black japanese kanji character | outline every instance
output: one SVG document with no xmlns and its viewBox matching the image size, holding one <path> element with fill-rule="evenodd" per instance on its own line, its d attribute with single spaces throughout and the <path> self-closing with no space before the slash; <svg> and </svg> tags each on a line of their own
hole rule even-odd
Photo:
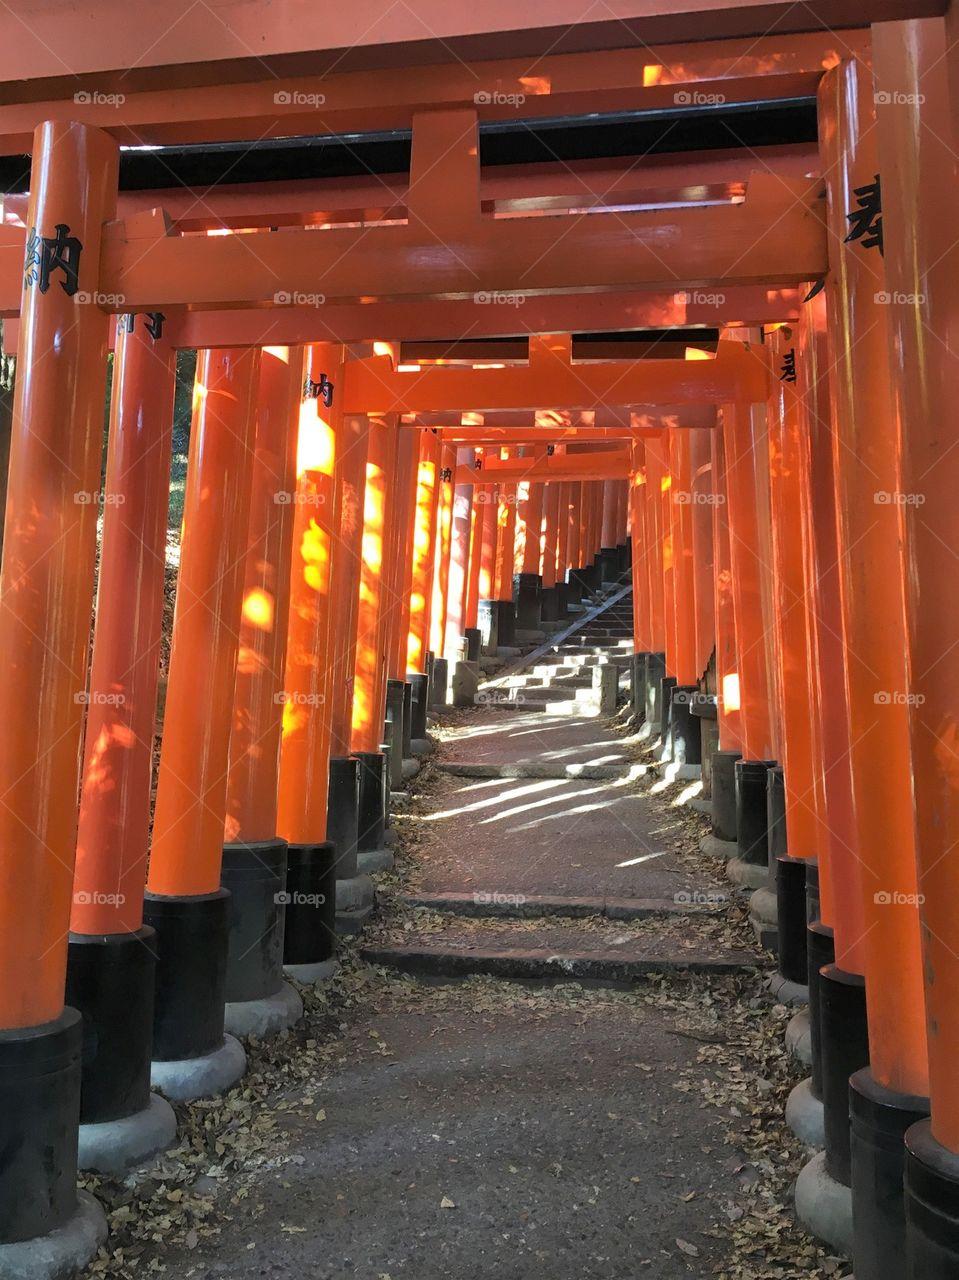
<svg viewBox="0 0 959 1280">
<path fill-rule="evenodd" d="M 58 270 L 63 271 L 64 279 L 60 282 L 63 290 L 70 296 L 77 294 L 79 265 L 82 245 L 78 238 L 69 235 L 69 225 L 56 223 L 56 235 L 48 237 L 38 235 L 36 227 L 31 228 L 27 237 L 24 272 L 25 288 L 38 284 L 40 293 L 45 294 L 48 290 L 52 273 Z"/>
<path fill-rule="evenodd" d="M 780 380 L 785 382 L 795 383 L 797 379 L 796 364 L 796 357 L 795 348 L 791 348 L 784 354 L 782 368 L 780 372 Z"/>
<path fill-rule="evenodd" d="M 851 229 L 845 240 L 845 244 L 860 239 L 863 247 L 867 249 L 877 247 L 882 255 L 883 251 L 883 227 L 880 177 L 876 173 L 873 182 L 853 190 L 858 202 L 858 208 L 847 214 L 847 220 L 851 225 Z"/>
</svg>

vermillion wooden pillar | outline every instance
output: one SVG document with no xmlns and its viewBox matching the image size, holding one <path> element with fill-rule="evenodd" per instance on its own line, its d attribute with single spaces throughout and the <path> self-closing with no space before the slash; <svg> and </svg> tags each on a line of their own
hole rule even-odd
<svg viewBox="0 0 959 1280">
<path fill-rule="evenodd" d="M 117 146 L 107 135 L 81 125 L 44 124 L 35 131 L 28 223 L 31 232 L 21 305 L 21 335 L 14 401 L 0 606 L 0 700 L 5 728 L 0 749 L 2 787 L 0 865 L 7 914 L 0 938 L 0 1028 L 17 1028 L 49 1022 L 61 1017 L 76 838 L 76 792 L 94 565 L 108 320 L 97 306 L 77 304 L 77 292 L 96 293 L 102 223 L 115 209 Z"/>
<path fill-rule="evenodd" d="M 512 483 L 501 483 L 499 487 L 499 496 L 497 520 L 498 526 L 495 578 L 495 596 L 500 602 L 512 601 L 512 581 L 514 566 L 516 531 L 518 486 Z"/>
<path fill-rule="evenodd" d="M 810 708 L 810 657 L 807 645 L 807 606 L 802 521 L 802 468 L 800 454 L 805 445 L 802 434 L 793 373 L 796 355 L 793 331 L 783 328 L 772 335 L 770 347 L 774 368 L 781 375 L 767 404 L 767 425 L 772 515 L 772 555 L 774 590 L 773 620 L 776 632 L 781 702 L 781 754 L 784 773 L 787 845 L 790 856 L 810 859 L 816 852 L 815 772 L 813 761 Z"/>
<path fill-rule="evenodd" d="M 583 564 L 583 558 L 581 546 L 582 531 L 583 484 L 580 480 L 568 483 L 569 502 L 568 511 L 568 526 L 566 560 L 568 570 L 573 570 L 581 568 Z"/>
<path fill-rule="evenodd" d="M 397 426 L 393 421 L 371 418 L 367 454 L 361 570 L 357 619 L 357 647 L 351 745 L 353 752 L 375 753 L 381 744 L 385 708 L 386 648 L 388 637 L 386 614 L 387 566 L 385 560 L 385 545 L 392 491 L 388 475 L 395 459 Z"/>
<path fill-rule="evenodd" d="M 229 938 L 229 894 L 220 887 L 232 708 L 235 684 L 255 443 L 255 406 L 260 353 L 256 348 L 203 351 L 198 359 L 184 509 L 181 553 L 144 919 L 157 932 L 158 976 L 154 1030 L 154 1082 L 168 1094 L 188 1098 L 205 1092 L 203 1071 L 194 1075 L 180 1064 L 200 1059 L 212 1065 L 223 1060 L 221 1088 L 239 1077 L 246 1065 L 239 1043 L 223 1039 Z"/>
<path fill-rule="evenodd" d="M 765 458 L 765 440 L 754 438 L 748 404 L 726 405 L 723 411 L 723 433 L 733 606 L 739 662 L 739 703 L 744 758 L 755 760 L 773 758 L 774 746 L 769 689 L 760 560 L 762 554 L 753 456 L 757 448 Z"/>
<path fill-rule="evenodd" d="M 450 564 L 447 597 L 447 629 L 445 651 L 447 657 L 452 659 L 457 657 L 465 625 L 465 616 L 473 494 L 473 484 L 455 484 L 453 498 Z M 473 465 L 474 451 L 470 448 L 457 449 L 456 466 Z"/>
<path fill-rule="evenodd" d="M 959 1182 L 959 1091 L 954 1070 L 959 1043 L 959 899 L 955 852 L 959 831 L 955 764 L 959 702 L 957 605 L 951 586 L 955 576 L 957 466 L 951 424 L 957 401 L 956 359 L 959 352 L 959 315 L 955 285 L 958 254 L 954 214 L 957 76 L 954 13 L 944 26 L 937 18 L 878 27 L 874 50 L 875 88 L 895 100 L 896 108 L 876 106 L 879 166 L 883 178 L 884 232 L 888 324 L 901 430 L 901 503 L 906 529 L 905 605 L 911 660 L 909 722 L 911 748 L 927 1018 L 931 1120 L 918 1122 L 906 1132 L 907 1276 L 946 1280 L 959 1256 L 959 1227 L 953 1207 Z"/>
<path fill-rule="evenodd" d="M 672 561 L 672 584 L 675 637 L 674 663 L 671 671 L 676 677 L 680 689 L 696 685 L 699 677 L 696 660 L 696 599 L 693 557 L 693 491 L 689 432 L 683 428 L 669 431 L 669 451 L 671 476 L 670 511 Z"/>
<path fill-rule="evenodd" d="M 251 485 L 259 350 L 203 351 L 198 361 L 183 524 L 182 546 L 148 885 L 151 894 L 175 896 L 212 895 L 218 891 L 225 811 L 230 719 L 224 712 L 233 702 Z"/>
<path fill-rule="evenodd" d="M 525 500 L 521 505 L 520 516 L 523 528 L 521 573 L 539 575 L 541 564 L 541 546 L 544 496 L 544 486 L 542 482 L 529 482 Z"/>
<path fill-rule="evenodd" d="M 444 655 L 447 624 L 448 592 L 451 550 L 453 498 L 454 490 L 453 478 L 455 471 L 457 449 L 451 445 L 442 445 L 437 522 L 438 526 L 433 585 L 433 601 L 431 617 L 431 651 L 438 656 Z"/>
<path fill-rule="evenodd" d="M 480 545 L 478 588 L 478 595 L 480 601 L 495 599 L 496 560 L 498 539 L 499 485 L 485 486 L 483 522 Z"/>
<path fill-rule="evenodd" d="M 665 631 L 666 676 L 677 681 L 677 628 L 675 577 L 676 549 L 676 532 L 673 522 L 673 510 L 676 477 L 673 473 L 674 462 L 670 437 L 667 431 L 663 444 L 663 459 L 664 465 L 662 485 L 660 494 L 663 584 Z"/>
<path fill-rule="evenodd" d="M 561 493 L 561 485 L 556 483 L 547 483 L 544 488 L 542 548 L 540 570 L 544 589 L 556 587 L 556 559 L 559 534 L 559 505 Z"/>
<path fill-rule="evenodd" d="M 739 665 L 735 626 L 726 479 L 724 432 L 718 428 L 711 432 L 711 454 L 716 502 L 712 511 L 714 559 L 714 608 L 716 640 L 717 717 L 719 729 L 719 745 L 721 750 L 738 752 L 742 749 Z"/>
<path fill-rule="evenodd" d="M 485 522 L 492 510 L 490 500 L 492 490 L 490 485 L 474 485 L 470 517 L 469 555 L 466 580 L 466 591 L 463 622 L 464 632 L 475 629 L 477 625 L 480 594 L 480 574 Z M 483 451 L 477 449 L 478 461 L 482 459 Z"/>
<path fill-rule="evenodd" d="M 390 651 L 389 678 L 405 681 L 410 610 L 410 582 L 412 570 L 412 553 L 419 454 L 419 431 L 401 425 L 398 435 L 397 451 L 394 469 L 396 494 L 395 504 L 391 504 L 391 536 L 390 540 L 392 569 L 390 585 Z"/>
<path fill-rule="evenodd" d="M 713 511 L 717 504 L 711 456 L 712 429 L 694 428 L 688 430 L 690 455 L 692 511 L 692 555 L 694 579 L 695 613 L 695 667 L 698 679 L 704 675 L 714 649 L 716 640 L 714 585 L 715 573 L 713 542 Z"/>
<path fill-rule="evenodd" d="M 98 289 L 102 223 L 115 214 L 118 148 L 106 134 L 79 124 L 44 123 L 34 133 L 21 299 L 21 332 L 12 419 L 0 601 L 0 702 L 4 730 L 0 747 L 0 878 L 4 919 L 0 934 L 0 1009 L 5 1097 L 0 1170 L 0 1244 L 46 1235 L 82 1218 L 89 1245 L 76 1260 L 78 1268 L 88 1261 L 106 1232 L 102 1212 L 91 1199 L 76 1200 L 77 1122 L 80 1094 L 81 1017 L 63 1003 L 77 827 L 77 796 L 95 552 L 109 318 L 92 300 Z"/>
<path fill-rule="evenodd" d="M 633 605 L 633 631 L 634 649 L 637 654 L 645 654 L 651 651 L 649 584 L 645 538 L 645 510 L 648 493 L 646 469 L 646 457 L 645 440 L 636 439 L 631 442 L 631 474 L 629 484 L 629 499 L 631 519 Z"/>
<path fill-rule="evenodd" d="M 257 398 L 249 532 L 244 579 L 230 751 L 224 840 L 247 843 L 273 840 L 276 835 L 277 790 L 283 707 L 282 695 L 289 609 L 289 585 L 296 475 L 296 431 L 302 383 L 303 352 L 300 348 L 265 348 L 261 354 Z"/>
<path fill-rule="evenodd" d="M 297 482 L 291 560 L 289 619 L 284 681 L 285 687 L 278 798 L 278 833 L 292 845 L 313 846 L 325 840 L 330 746 L 328 699 L 331 668 L 330 631 L 331 622 L 330 593 L 331 563 L 335 539 L 334 466 L 337 441 L 328 410 L 320 398 L 308 397 L 300 405 L 297 457 Z M 313 344 L 307 352 L 307 376 L 332 369 L 336 349 L 330 344 Z"/>
<path fill-rule="evenodd" d="M 121 320 L 116 344 L 95 629 L 86 728 L 71 932 L 84 935 L 135 933 L 141 929 L 149 827 L 153 740 L 156 711 L 175 381 L 175 350 L 149 316 Z"/>
<path fill-rule="evenodd" d="M 616 480 L 616 528 L 617 546 L 625 546 L 627 541 L 628 523 L 628 497 L 629 485 L 627 480 Z"/>
<path fill-rule="evenodd" d="M 836 960 L 847 972 L 863 972 L 863 905 L 859 871 L 858 839 L 853 810 L 846 666 L 852 657 L 844 644 L 837 542 L 836 490 L 834 470 L 830 356 L 827 342 L 825 296 L 820 293 L 802 308 L 797 333 L 796 364 L 800 422 L 800 484 L 806 587 L 809 597 L 806 614 L 810 675 L 810 719 L 813 749 L 813 791 L 817 822 L 814 852 L 819 864 L 820 918 L 834 933 Z"/>
<path fill-rule="evenodd" d="M 565 584 L 569 565 L 569 529 L 570 525 L 569 514 L 572 486 L 572 482 L 561 482 L 559 486 L 559 496 L 557 518 L 556 581 L 559 585 Z"/>
<path fill-rule="evenodd" d="M 366 415 L 345 415 L 334 423 L 337 434 L 336 464 L 334 469 L 336 537 L 332 551 L 331 588 L 333 669 L 331 675 L 330 709 L 331 727 L 331 753 L 335 756 L 348 756 L 351 748 L 353 695 L 356 647 L 356 623 L 359 587 L 361 577 L 364 498 L 369 427 Z"/>
<path fill-rule="evenodd" d="M 600 536 L 602 549 L 612 549 L 617 545 L 619 512 L 618 511 L 619 495 L 618 488 L 619 482 L 614 479 L 608 479 L 602 482 L 603 497 L 602 502 L 602 520 Z"/>
<path fill-rule="evenodd" d="M 420 440 L 413 548 L 411 607 L 407 654 L 407 672 L 424 672 L 429 643 L 437 525 L 441 441 L 433 431 L 421 431 Z"/>
<path fill-rule="evenodd" d="M 664 541 L 662 521 L 662 492 L 665 479 L 664 440 L 649 438 L 645 443 L 647 494 L 645 506 L 645 560 L 648 578 L 648 596 L 650 607 L 650 652 L 664 655 L 666 643 L 665 603 L 663 558 L 664 554 Z"/>
<path fill-rule="evenodd" d="M 881 255 L 856 238 L 843 245 L 850 228 L 849 214 L 859 207 L 855 191 L 872 181 L 877 165 L 872 82 L 852 63 L 826 76 L 820 92 L 821 136 L 830 229 L 842 245 L 830 265 L 835 277 L 827 289 L 828 333 L 834 352 L 836 375 L 830 379 L 834 405 L 834 465 L 836 481 L 843 632 L 847 653 L 853 797 L 865 913 L 866 1000 L 869 1013 L 871 1070 L 881 1084 L 900 1093 L 921 1094 L 927 1090 L 927 1074 L 914 839 L 905 622 L 902 489 L 899 460 L 890 443 L 898 438 L 897 410 L 888 371 L 888 308 L 878 297 L 885 285 Z M 905 900 L 886 903 L 884 894 L 901 894 Z"/>
</svg>

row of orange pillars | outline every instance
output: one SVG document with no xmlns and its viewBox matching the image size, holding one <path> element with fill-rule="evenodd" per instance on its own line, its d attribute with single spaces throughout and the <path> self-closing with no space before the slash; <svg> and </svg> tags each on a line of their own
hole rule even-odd
<svg viewBox="0 0 959 1280">
<path fill-rule="evenodd" d="M 87 1259 L 104 1229 L 95 1203 L 75 1191 L 78 1139 L 87 1163 L 142 1158 L 172 1138 L 169 1113 L 149 1082 L 176 1099 L 222 1090 L 243 1072 L 242 1049 L 223 1029 L 255 1004 L 281 1022 L 297 1015 L 281 969 L 318 981 L 331 967 L 337 898 L 345 925 L 368 909 L 362 868 L 382 857 L 387 790 L 424 732 L 430 653 L 456 660 L 476 602 L 516 603 L 515 570 L 578 589 L 614 557 L 625 528 L 621 491 L 592 480 L 546 495 L 537 485 L 486 503 L 454 485 L 453 463 L 434 434 L 338 412 L 340 349 L 213 351 L 200 356 L 152 839 L 150 800 L 174 357 L 147 316 L 122 327 L 114 377 L 92 665 L 88 675 L 108 318 L 29 281 L 23 292 L 0 603 L 0 1275 L 54 1256 L 56 1276 Z M 824 78 L 820 103 L 831 269 L 792 327 L 768 334 L 781 376 L 765 405 L 722 405 L 719 428 L 635 440 L 625 515 L 632 547 L 637 709 L 667 714 L 679 762 L 690 767 L 713 705 L 718 747 L 705 755 L 715 827 L 740 885 L 774 864 L 780 999 L 807 999 L 812 1079 L 791 1101 L 790 1119 L 810 1143 L 822 1142 L 797 1183 L 798 1212 L 818 1235 L 853 1254 L 858 1280 L 944 1280 L 959 1275 L 959 782 L 959 597 L 955 577 L 954 323 L 954 220 L 938 217 L 954 163 L 928 123 L 950 119 L 941 57 L 917 24 L 907 40 L 875 29 L 874 52 L 903 88 L 893 125 L 872 129 L 872 80 L 856 65 Z M 31 226 L 77 226 L 95 263 L 105 194 L 117 180 L 93 136 L 82 155 L 61 150 L 32 190 Z M 542 510 L 556 502 L 568 515 L 543 537 Z M 702 679 L 712 620 L 715 678 Z M 269 925 L 285 907 L 286 938 Z"/>
<path fill-rule="evenodd" d="M 338 391 L 349 352 L 341 345 L 208 350 L 198 353 L 168 677 L 159 685 L 177 353 L 153 315 L 123 316 L 117 327 L 105 471 L 101 477 L 108 324 L 99 308 L 76 306 L 54 276 L 48 289 L 24 286 L 0 588 L 0 996 L 0 1275 L 63 1275 L 87 1262 L 106 1232 L 102 1208 L 76 1186 L 78 1167 L 115 1174 L 148 1160 L 176 1139 L 175 1102 L 210 1097 L 234 1085 L 247 1069 L 240 1037 L 276 1035 L 303 1016 L 298 983 L 323 982 L 335 971 L 337 933 L 359 931 L 373 904 L 371 871 L 390 865 L 389 799 L 428 748 L 427 706 L 473 699 L 481 643 L 490 654 L 538 637 L 627 569 L 628 479 L 458 484 L 457 467 L 476 467 L 475 449 L 445 443 L 440 432 L 344 410 Z M 96 240 L 97 187 L 116 180 L 98 160 L 94 130 L 83 148 L 63 145 L 32 196 L 31 226 L 81 225 L 87 247 Z M 157 720 L 162 720 L 155 797 L 151 797 Z"/>
</svg>

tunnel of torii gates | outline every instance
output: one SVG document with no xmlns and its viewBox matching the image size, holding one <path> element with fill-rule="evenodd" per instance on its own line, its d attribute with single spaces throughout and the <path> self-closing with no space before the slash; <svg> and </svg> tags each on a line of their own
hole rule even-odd
<svg viewBox="0 0 959 1280">
<path fill-rule="evenodd" d="M 0 1274 L 61 1275 L 87 1261 L 106 1227 L 96 1202 L 76 1189 L 77 1167 L 114 1170 L 165 1148 L 176 1132 L 169 1103 L 221 1092 L 245 1071 L 240 1035 L 290 1026 L 302 1007 L 286 976 L 318 982 L 333 972 L 337 931 L 358 931 L 369 911 L 390 796 L 426 735 L 427 706 L 473 700 L 480 654 L 501 652 L 577 616 L 619 581 L 633 589 L 633 720 L 683 777 L 702 772 L 712 795 L 713 830 L 760 926 L 778 937 L 777 994 L 807 1007 L 813 1074 L 790 1097 L 789 1122 L 816 1147 L 795 1189 L 798 1214 L 818 1236 L 853 1253 L 857 1280 L 959 1276 L 959 668 L 954 411 L 959 398 L 952 11 L 939 3 L 834 4 L 816 32 L 815 5 L 696 5 L 665 5 L 658 25 L 595 22 L 580 45 L 525 61 L 491 34 L 479 61 L 333 66 L 323 76 L 179 75 L 175 93 L 140 75 L 124 18 L 107 42 L 70 30 L 83 73 L 66 83 L 39 45 L 0 51 L 6 94 L 0 107 L 0 155 L 30 155 L 28 191 L 4 198 L 0 223 L 0 305 L 6 354 L 16 354 L 0 602 Z M 819 145 L 780 148 L 759 164 L 748 147 L 599 165 L 600 179 L 559 164 L 482 171 L 479 129 L 513 114 L 518 91 L 529 119 L 660 109 L 717 93 L 728 104 L 816 98 Z M 323 179 L 162 191 L 118 190 L 120 147 L 355 133 L 411 129 L 411 169 L 394 180 Z M 176 353 L 198 351 L 169 676 L 161 691 L 159 670 Z M 132 68 L 120 103 L 74 89 L 95 82 L 101 46 Z M 113 365 L 105 475 L 101 458 L 108 361 Z M 161 723 L 158 776 L 151 820 L 152 749 Z M 322 86 L 326 107 L 295 107 Z M 276 84 L 292 90 L 278 117 Z"/>
</svg>

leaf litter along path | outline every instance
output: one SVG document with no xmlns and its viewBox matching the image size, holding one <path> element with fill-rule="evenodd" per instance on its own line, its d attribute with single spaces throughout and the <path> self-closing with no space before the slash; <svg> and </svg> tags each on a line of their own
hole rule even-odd
<svg viewBox="0 0 959 1280">
<path fill-rule="evenodd" d="M 773 1004 L 757 971 L 720 976 L 657 975 L 629 989 L 524 985 L 481 978 L 435 986 L 364 964 L 348 944 L 341 976 L 308 998 L 306 1019 L 277 1042 L 252 1046 L 249 1075 L 224 1098 L 180 1108 L 181 1144 L 149 1172 L 120 1181 L 86 1179 L 110 1210 L 112 1238 L 91 1270 L 103 1277 L 291 1277 L 440 1280 L 497 1277 L 552 1280 L 707 1277 L 741 1280 L 806 1280 L 845 1274 L 838 1261 L 817 1250 L 792 1222 L 790 1188 L 805 1157 L 782 1121 L 786 1094 L 799 1075 L 781 1047 L 789 1011 Z M 389 934 L 437 915 L 408 908 L 399 896 L 422 876 L 421 819 L 446 781 L 429 766 L 408 814 L 396 819 L 403 843 L 398 872 L 381 878 L 382 910 L 375 931 Z M 694 874 L 701 821 L 670 806 L 675 788 L 646 798 L 652 826 L 671 832 L 683 871 Z M 722 925 L 739 948 L 751 946 L 741 904 L 729 901 Z M 689 920 L 689 930 L 718 927 L 713 917 Z"/>
</svg>

